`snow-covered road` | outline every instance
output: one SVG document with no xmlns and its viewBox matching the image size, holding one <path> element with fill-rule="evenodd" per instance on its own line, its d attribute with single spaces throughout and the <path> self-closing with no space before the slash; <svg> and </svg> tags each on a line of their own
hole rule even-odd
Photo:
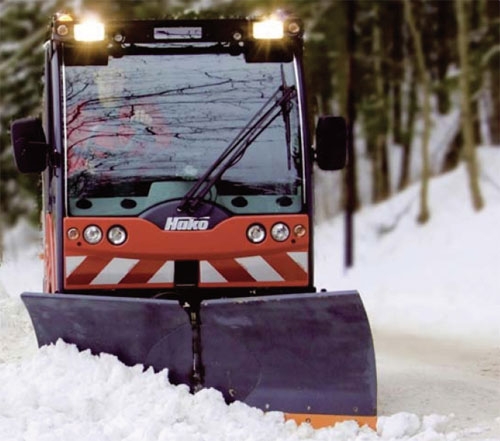
<svg viewBox="0 0 500 441">
<path fill-rule="evenodd" d="M 500 440 L 500 347 L 480 346 L 475 343 L 456 340 L 441 340 L 413 335 L 399 335 L 375 330 L 375 336 L 379 389 L 379 410 L 381 414 L 390 415 L 403 410 L 425 416 L 433 413 L 454 417 L 449 420 L 449 430 L 463 431 L 467 438 L 481 440 L 494 437 Z"/>
</svg>

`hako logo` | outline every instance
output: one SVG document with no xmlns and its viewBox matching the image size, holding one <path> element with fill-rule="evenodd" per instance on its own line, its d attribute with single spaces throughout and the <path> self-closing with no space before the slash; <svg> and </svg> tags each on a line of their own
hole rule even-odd
<svg viewBox="0 0 500 441">
<path fill-rule="evenodd" d="M 198 218 L 192 217 L 167 217 L 165 225 L 164 230 L 175 231 L 190 231 L 207 230 L 209 225 L 209 217 L 202 217 Z"/>
</svg>

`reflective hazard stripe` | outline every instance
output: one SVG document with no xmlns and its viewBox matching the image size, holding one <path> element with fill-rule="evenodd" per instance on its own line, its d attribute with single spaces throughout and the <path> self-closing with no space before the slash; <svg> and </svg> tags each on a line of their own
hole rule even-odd
<svg viewBox="0 0 500 441">
<path fill-rule="evenodd" d="M 68 256 L 70 257 L 66 257 L 66 277 L 67 277 L 72 274 L 77 267 L 86 259 L 86 256 Z"/>
<path fill-rule="evenodd" d="M 226 283 L 229 281 L 218 271 L 217 271 L 211 263 L 207 261 L 200 261 L 200 281 L 203 283 Z"/>
<path fill-rule="evenodd" d="M 66 256 L 65 261 L 65 271 L 68 286 L 81 285 L 113 285 L 132 286 L 156 284 L 170 285 L 174 283 L 174 273 L 175 261 L 121 258 L 105 258 L 98 256 Z M 231 259 L 214 259 L 200 261 L 200 283 L 207 284 L 220 284 L 266 282 L 281 282 L 302 280 L 307 277 L 308 269 L 308 257 L 307 252 L 289 252 L 265 256 L 250 256 Z"/>
<path fill-rule="evenodd" d="M 277 271 L 276 272 L 268 262 L 260 256 L 254 256 L 248 257 L 234 259 L 244 268 L 245 268 L 256 281 L 282 281 L 284 280 Z"/>
<path fill-rule="evenodd" d="M 307 252 L 288 252 L 287 254 L 307 273 L 308 273 L 308 256 Z"/>
<path fill-rule="evenodd" d="M 113 258 L 103 269 L 91 282 L 91 285 L 118 284 L 140 260 L 136 259 Z"/>
<path fill-rule="evenodd" d="M 160 268 L 148 281 L 147 283 L 173 283 L 174 277 L 174 261 L 166 261 Z"/>
</svg>

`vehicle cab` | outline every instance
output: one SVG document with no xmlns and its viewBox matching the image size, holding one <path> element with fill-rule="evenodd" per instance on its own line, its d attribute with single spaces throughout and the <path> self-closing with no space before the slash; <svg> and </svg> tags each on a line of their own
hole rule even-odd
<svg viewBox="0 0 500 441">
<path fill-rule="evenodd" d="M 36 119 L 20 120 L 12 126 L 16 159 L 22 171 L 43 171 L 46 272 L 45 292 L 131 291 L 174 291 L 185 288 L 206 290 L 228 288 L 237 295 L 263 289 L 313 291 L 312 248 L 312 163 L 315 154 L 310 143 L 302 62 L 303 24 L 295 18 L 261 20 L 245 19 L 206 20 L 82 21 L 68 14 L 57 14 L 53 17 L 50 40 L 46 44 L 44 130 Z M 339 169 L 345 161 L 345 128 L 341 118 L 323 118 L 318 126 L 317 158 L 322 168 Z M 337 146 L 332 145 L 337 133 L 344 137 Z"/>
</svg>

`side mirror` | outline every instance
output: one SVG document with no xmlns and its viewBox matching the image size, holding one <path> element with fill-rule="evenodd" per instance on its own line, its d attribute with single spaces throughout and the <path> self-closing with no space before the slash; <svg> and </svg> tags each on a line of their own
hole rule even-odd
<svg viewBox="0 0 500 441">
<path fill-rule="evenodd" d="M 40 119 L 36 118 L 27 118 L 14 121 L 11 125 L 11 138 L 16 165 L 19 171 L 23 173 L 38 173 L 43 171 L 47 167 L 49 150 Z"/>
<path fill-rule="evenodd" d="M 319 167 L 323 170 L 339 170 L 344 168 L 347 160 L 347 129 L 345 119 L 341 117 L 331 116 L 321 116 L 318 121 L 316 129 L 316 161 Z"/>
</svg>

